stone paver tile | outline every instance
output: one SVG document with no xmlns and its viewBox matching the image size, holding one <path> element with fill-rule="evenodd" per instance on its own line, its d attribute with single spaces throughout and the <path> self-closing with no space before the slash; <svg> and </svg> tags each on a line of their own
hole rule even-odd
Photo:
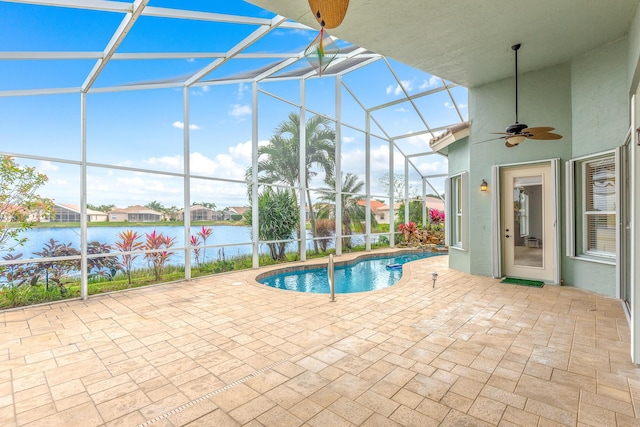
<svg viewBox="0 0 640 427">
<path fill-rule="evenodd" d="M 354 425 L 336 414 L 327 409 L 324 409 L 311 419 L 307 422 L 310 426 L 317 427 L 325 427 L 329 426 L 334 427 L 351 427 Z"/>
<path fill-rule="evenodd" d="M 97 372 L 106 370 L 106 368 L 102 361 L 95 357 L 78 362 L 71 369 L 67 366 L 50 369 L 45 371 L 45 376 L 46 374 L 48 384 L 51 386 L 57 385 L 75 379 L 81 379 L 86 376 L 97 373 Z"/>
<path fill-rule="evenodd" d="M 525 374 L 521 378 L 516 388 L 515 393 L 547 404 L 568 411 L 577 412 L 578 402 L 580 397 L 580 393 L 578 388 L 571 387 L 539 379 Z"/>
<path fill-rule="evenodd" d="M 97 405 L 96 406 L 104 421 L 110 421 L 117 418 L 140 409 L 151 403 L 150 399 L 140 390 L 137 390 Z"/>
<path fill-rule="evenodd" d="M 473 402 L 473 400 L 449 391 L 444 395 L 440 401 L 442 404 L 446 405 L 451 408 L 456 409 L 462 412 L 466 413 L 471 406 Z"/>
<path fill-rule="evenodd" d="M 559 384 L 575 387 L 580 387 L 580 389 L 596 393 L 597 387 L 597 379 L 591 376 L 587 376 L 572 372 L 559 369 L 554 369 L 551 379 L 552 382 Z"/>
<path fill-rule="evenodd" d="M 373 385 L 369 382 L 348 373 L 346 373 L 333 382 L 329 383 L 328 387 L 334 391 L 353 400 L 354 400 Z"/>
<path fill-rule="evenodd" d="M 385 397 L 374 392 L 370 390 L 367 390 L 360 396 L 355 400 L 359 403 L 365 406 L 375 412 L 385 417 L 389 417 L 401 404 L 391 399 Z"/>
<path fill-rule="evenodd" d="M 399 386 L 404 386 L 409 381 L 416 376 L 416 372 L 402 367 L 397 367 L 390 372 L 384 379 L 385 381 L 390 382 Z"/>
<path fill-rule="evenodd" d="M 304 372 L 305 370 L 304 368 L 288 361 L 285 362 L 278 365 L 274 366 L 274 370 L 289 378 L 292 378 Z"/>
<path fill-rule="evenodd" d="M 333 344 L 332 343 L 332 347 L 343 352 L 353 355 L 358 356 L 368 351 L 372 348 L 376 346 L 376 343 L 366 340 L 354 335 L 352 335 L 341 340 Z"/>
<path fill-rule="evenodd" d="M 329 366 L 328 364 L 317 359 L 313 357 L 307 356 L 300 360 L 295 362 L 306 370 L 317 373 Z"/>
<path fill-rule="evenodd" d="M 229 414 L 241 424 L 245 424 L 270 409 L 276 405 L 273 401 L 264 396 L 258 396 L 258 397 L 244 404 L 229 412 Z"/>
<path fill-rule="evenodd" d="M 90 394 L 96 405 L 100 404 L 127 394 L 134 391 L 138 390 L 139 388 L 133 381 L 127 380 L 126 382 L 104 390 L 98 391 L 92 394 Z"/>
<path fill-rule="evenodd" d="M 265 426 L 292 427 L 297 427 L 301 425 L 303 421 L 281 407 L 279 406 L 275 406 L 258 417 L 257 420 L 260 424 Z"/>
<path fill-rule="evenodd" d="M 503 415 L 502 421 L 507 421 L 519 426 L 533 426 L 537 425 L 540 417 L 537 415 L 530 412 L 525 411 L 522 409 L 516 408 L 508 405 Z"/>
<path fill-rule="evenodd" d="M 191 406 L 182 409 L 168 416 L 167 419 L 174 426 L 181 426 L 186 425 L 195 420 L 218 409 L 214 402 L 208 399 L 205 399 Z"/>
<path fill-rule="evenodd" d="M 481 396 L 479 396 L 474 402 L 467 413 L 472 416 L 485 421 L 491 424 L 498 424 L 506 408 L 506 404 Z"/>
<path fill-rule="evenodd" d="M 556 422 L 567 425 L 575 425 L 577 421 L 577 412 L 567 411 L 540 401 L 530 398 L 529 398 L 525 406 L 525 411 Z"/>
<path fill-rule="evenodd" d="M 11 406 L 8 406 L 0 408 L 0 425 L 10 427 L 15 427 L 17 424 L 17 422 L 13 407 Z"/>
<path fill-rule="evenodd" d="M 394 421 L 403 426 L 408 427 L 427 427 L 434 426 L 434 427 L 439 425 L 438 421 L 423 414 L 419 412 L 409 408 L 405 406 L 401 406 L 389 417 Z"/>
<path fill-rule="evenodd" d="M 392 400 L 411 409 L 415 409 L 419 405 L 423 399 L 423 397 L 413 392 L 403 388 L 398 391 L 392 398 Z"/>
<path fill-rule="evenodd" d="M 324 409 L 324 406 L 322 406 L 309 399 L 304 398 L 300 401 L 290 408 L 289 407 L 289 412 L 301 420 L 306 421 L 312 418 Z"/>
<path fill-rule="evenodd" d="M 638 419 L 625 415 L 621 414 L 617 413 L 619 414 L 616 414 L 616 426 L 619 427 L 634 427 L 638 425 L 639 421 Z"/>
<path fill-rule="evenodd" d="M 600 396 L 605 396 L 617 400 L 624 402 L 630 403 L 632 402 L 631 395 L 629 389 L 623 390 L 614 387 L 610 387 L 605 385 L 598 384 L 597 389 L 597 394 Z"/>
<path fill-rule="evenodd" d="M 424 414 L 441 422 L 450 410 L 450 408 L 442 403 L 436 402 L 430 399 L 426 398 L 414 409 Z"/>
<path fill-rule="evenodd" d="M 356 425 L 360 425 L 373 414 L 373 411 L 369 409 L 365 406 L 345 397 L 341 397 L 330 405 L 329 405 L 328 409 L 338 415 L 350 422 Z"/>
<path fill-rule="evenodd" d="M 28 424 L 35 421 L 39 420 L 47 416 L 53 415 L 57 412 L 54 402 L 48 402 L 50 403 L 45 403 L 41 406 L 35 407 L 27 411 L 20 413 L 16 413 L 16 420 L 18 425 Z"/>
<path fill-rule="evenodd" d="M 347 356 L 335 362 L 331 367 L 336 368 L 344 372 L 348 372 L 354 375 L 358 375 L 368 368 L 373 364 L 368 361 L 357 356 L 347 355 Z"/>
<path fill-rule="evenodd" d="M 81 380 L 77 379 L 60 384 L 56 386 L 50 387 L 50 391 L 53 399 L 57 401 L 86 391 L 85 387 Z"/>
<path fill-rule="evenodd" d="M 596 406 L 584 402 L 580 402 L 578 413 L 578 422 L 590 426 L 599 427 L 616 426 L 616 416 L 615 412 Z"/>
<path fill-rule="evenodd" d="M 439 426 L 444 427 L 474 426 L 475 427 L 489 427 L 495 424 L 488 423 L 472 416 L 461 412 L 454 409 L 449 412 L 443 421 Z"/>
<path fill-rule="evenodd" d="M 330 384 L 328 380 L 319 375 L 309 371 L 307 371 L 284 383 L 290 388 L 306 397 L 309 396 L 328 384 Z"/>
<path fill-rule="evenodd" d="M 365 421 L 360 427 L 402 427 L 401 425 L 390 419 L 384 416 L 377 413 L 375 413 Z"/>
<path fill-rule="evenodd" d="M 211 398 L 220 408 L 227 412 L 228 412 L 254 399 L 259 396 L 259 393 L 244 384 L 238 384 L 220 393 L 214 395 Z"/>
<path fill-rule="evenodd" d="M 30 427 L 34 426 L 62 427 L 83 425 L 83 427 L 100 426 L 104 424 L 103 420 L 93 404 L 89 402 L 77 405 L 65 410 L 45 417 L 26 425 Z"/>
<path fill-rule="evenodd" d="M 213 427 L 211 426 L 220 427 L 240 427 L 240 424 L 221 409 L 217 409 L 212 412 L 205 415 L 193 421 L 185 426 L 192 427 Z"/>
<path fill-rule="evenodd" d="M 123 416 L 119 418 L 113 420 L 105 424 L 105 427 L 124 427 L 137 426 L 147 421 L 140 412 L 136 411 Z"/>
<path fill-rule="evenodd" d="M 518 409 L 523 409 L 526 402 L 526 398 L 517 394 L 509 392 L 499 388 L 490 385 L 486 385 L 482 390 L 480 394 L 485 397 L 487 397 Z"/>
<path fill-rule="evenodd" d="M 428 375 L 424 374 L 422 375 L 429 376 L 434 379 L 447 384 L 452 385 L 457 381 L 460 376 L 454 373 L 440 369 L 438 369 Z"/>
<path fill-rule="evenodd" d="M 266 396 L 280 406 L 286 409 L 290 408 L 305 398 L 303 395 L 292 389 L 283 384 L 273 388 L 264 393 L 265 397 Z"/>
<path fill-rule="evenodd" d="M 43 372 L 37 372 L 37 373 L 14 379 L 12 383 L 13 392 L 16 393 L 30 389 L 39 386 L 46 384 L 46 380 L 45 376 Z"/>
<path fill-rule="evenodd" d="M 403 387 L 422 396 L 438 401 L 446 394 L 450 387 L 449 385 L 445 383 L 432 378 L 418 374 Z"/>
<path fill-rule="evenodd" d="M 375 383 L 371 386 L 370 390 L 385 397 L 390 398 L 398 392 L 401 388 L 401 386 L 382 380 Z"/>
<path fill-rule="evenodd" d="M 586 403 L 629 416 L 634 416 L 634 412 L 633 407 L 630 403 L 586 391 L 582 391 L 580 394 L 580 402 Z"/>
<path fill-rule="evenodd" d="M 326 408 L 341 397 L 341 394 L 334 391 L 328 387 L 324 387 L 308 397 L 309 399 Z"/>
<path fill-rule="evenodd" d="M 484 383 L 479 382 L 465 377 L 461 377 L 451 386 L 450 391 L 470 399 L 475 399 L 478 395 L 484 386 Z"/>
<path fill-rule="evenodd" d="M 90 396 L 86 392 L 82 392 L 82 393 L 71 396 L 63 399 L 57 400 L 54 403 L 57 411 L 60 412 L 83 403 L 88 402 L 92 402 L 92 404 L 96 404 L 92 400 Z"/>
<path fill-rule="evenodd" d="M 336 348 L 330 347 L 326 347 L 312 354 L 311 356 L 327 364 L 331 364 L 339 360 L 347 355 L 347 353 Z"/>
<path fill-rule="evenodd" d="M 217 390 L 225 386 L 224 383 L 211 374 L 206 375 L 198 378 L 178 386 L 178 389 L 190 399 L 195 399 L 205 395 L 215 390 Z"/>
</svg>

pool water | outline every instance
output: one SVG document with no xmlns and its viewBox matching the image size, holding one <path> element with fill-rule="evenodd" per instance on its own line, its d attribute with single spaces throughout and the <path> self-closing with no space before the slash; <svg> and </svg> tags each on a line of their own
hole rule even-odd
<svg viewBox="0 0 640 427">
<path fill-rule="evenodd" d="M 402 276 L 402 269 L 388 269 L 386 265 L 403 264 L 412 261 L 438 255 L 438 253 L 426 252 L 417 252 L 415 253 L 364 259 L 351 264 L 347 264 L 335 267 L 335 293 L 345 293 L 362 292 L 386 288 L 396 283 Z M 326 267 L 286 272 L 268 276 L 259 280 L 260 283 L 280 289 L 314 293 L 330 293 Z"/>
</svg>

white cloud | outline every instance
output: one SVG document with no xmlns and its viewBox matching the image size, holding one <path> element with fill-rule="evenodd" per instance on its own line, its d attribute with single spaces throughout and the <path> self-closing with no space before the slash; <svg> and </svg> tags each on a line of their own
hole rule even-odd
<svg viewBox="0 0 640 427">
<path fill-rule="evenodd" d="M 57 172 L 59 169 L 59 167 L 49 161 L 40 161 L 38 165 L 37 169 L 42 172 Z"/>
<path fill-rule="evenodd" d="M 403 107 L 401 107 L 397 109 L 394 111 L 404 113 L 409 112 L 409 110 Z"/>
<path fill-rule="evenodd" d="M 419 87 L 420 90 L 424 90 L 426 89 L 435 87 L 442 84 L 442 82 L 440 78 L 436 76 L 431 76 L 428 80 L 424 80 L 423 82 Z"/>
<path fill-rule="evenodd" d="M 345 136 L 343 137 L 342 138 L 342 142 L 348 144 L 353 143 L 357 140 L 356 139 L 355 137 L 351 137 Z"/>
<path fill-rule="evenodd" d="M 203 86 L 196 89 L 192 89 L 190 93 L 195 96 L 204 96 L 204 94 L 210 91 L 210 87 L 208 86 Z"/>
<path fill-rule="evenodd" d="M 233 103 L 232 108 L 229 112 L 231 116 L 239 119 L 251 114 L 251 107 L 247 104 L 242 105 L 240 104 L 234 104 Z"/>
<path fill-rule="evenodd" d="M 454 105 L 448 101 L 444 103 L 445 108 L 454 109 Z M 467 105 L 465 104 L 459 103 L 458 106 L 459 109 L 463 109 L 467 107 Z"/>
<path fill-rule="evenodd" d="M 179 155 L 174 156 L 152 157 L 142 161 L 145 163 L 165 170 L 167 169 L 171 171 L 177 171 L 182 172 L 183 168 L 183 158 Z"/>
<path fill-rule="evenodd" d="M 246 90 L 250 87 L 245 83 L 239 83 L 238 86 L 237 94 L 237 98 L 238 100 L 242 100 L 243 99 L 245 90 Z"/>
<path fill-rule="evenodd" d="M 195 58 L 187 58 L 187 62 L 191 63 L 195 62 Z"/>
<path fill-rule="evenodd" d="M 172 126 L 179 129 L 184 129 L 184 123 L 181 121 L 177 121 L 173 123 Z M 190 124 L 189 127 L 190 130 L 200 130 L 201 128 L 201 127 L 195 124 Z"/>
<path fill-rule="evenodd" d="M 403 88 L 408 92 L 412 90 L 414 86 L 413 87 L 413 82 L 409 80 L 401 80 L 399 84 L 394 87 L 393 85 L 388 86 L 385 90 L 386 94 L 391 94 L 393 92 L 394 95 L 398 95 L 403 94 L 403 92 L 402 88 Z"/>
</svg>

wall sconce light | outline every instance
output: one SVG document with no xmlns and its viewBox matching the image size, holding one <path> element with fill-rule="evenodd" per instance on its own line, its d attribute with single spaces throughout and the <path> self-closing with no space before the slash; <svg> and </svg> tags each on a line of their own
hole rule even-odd
<svg viewBox="0 0 640 427">
<path fill-rule="evenodd" d="M 484 192 L 488 191 L 488 185 L 485 179 L 483 179 L 481 184 L 480 187 L 480 191 Z"/>
</svg>

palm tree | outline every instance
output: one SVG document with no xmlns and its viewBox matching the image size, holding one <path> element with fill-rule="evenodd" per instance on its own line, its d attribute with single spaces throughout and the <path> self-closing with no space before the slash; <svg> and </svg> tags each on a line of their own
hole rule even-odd
<svg viewBox="0 0 640 427">
<path fill-rule="evenodd" d="M 364 185 L 354 173 L 347 173 L 342 177 L 341 190 L 342 216 L 341 220 L 343 236 L 347 236 L 352 234 L 354 230 L 360 232 L 364 232 L 364 223 L 366 219 L 366 206 L 358 202 L 364 200 L 364 196 L 357 194 L 361 192 Z M 318 218 L 335 218 L 335 202 L 336 198 L 335 185 L 335 179 L 332 177 L 326 181 L 329 186 L 318 190 L 321 195 L 318 199 L 322 205 L 318 213 Z M 343 245 L 347 248 L 351 248 L 351 239 L 348 237 L 343 237 Z M 375 225 L 375 218 L 373 214 L 371 216 L 372 225 Z"/>
<path fill-rule="evenodd" d="M 293 112 L 288 115 L 288 121 L 282 122 L 276 129 L 268 144 L 260 147 L 258 151 L 259 160 L 258 169 L 260 176 L 260 182 L 273 184 L 277 183 L 284 184 L 294 187 L 300 185 L 300 136 L 301 124 L 299 115 Z M 318 173 L 312 169 L 316 167 L 322 170 L 325 175 L 325 181 L 333 178 L 335 162 L 335 131 L 329 127 L 331 123 L 328 119 L 318 116 L 313 116 L 306 122 L 305 129 L 306 140 L 305 149 L 305 180 L 307 204 L 309 208 L 309 217 L 313 236 L 316 237 L 315 215 L 312 208 L 311 193 L 309 189 L 309 182 Z M 249 167 L 245 175 L 251 192 L 251 177 L 252 171 Z M 318 253 L 318 245 L 314 239 L 314 251 Z M 292 194 L 297 196 L 292 188 Z"/>
</svg>

